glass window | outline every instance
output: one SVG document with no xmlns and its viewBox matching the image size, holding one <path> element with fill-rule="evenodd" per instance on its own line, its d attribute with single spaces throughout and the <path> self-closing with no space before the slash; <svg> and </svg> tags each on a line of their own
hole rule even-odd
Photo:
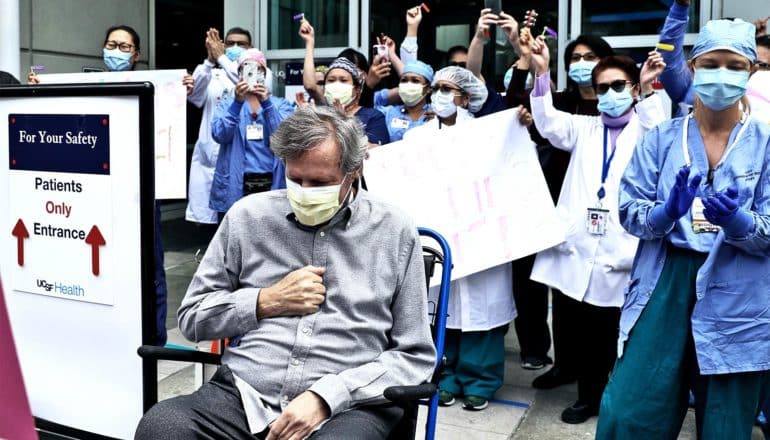
<svg viewBox="0 0 770 440">
<path fill-rule="evenodd" d="M 581 13 L 582 19 L 582 33 L 587 33 L 598 35 L 614 36 L 659 34 L 669 10 L 671 1 L 651 0 L 645 0 L 630 2 L 619 2 L 615 0 L 583 0 Z M 699 27 L 700 2 L 694 0 L 689 9 L 688 33 L 698 32 Z"/>
<path fill-rule="evenodd" d="M 296 15 L 304 13 L 306 18 L 314 27 L 316 48 L 323 47 L 348 47 L 349 29 L 348 22 L 349 12 L 349 0 L 335 0 L 331 1 L 311 0 L 269 0 L 268 5 L 268 49 L 272 50 L 285 49 L 304 49 L 304 43 L 298 34 L 299 20 L 295 20 Z"/>
</svg>

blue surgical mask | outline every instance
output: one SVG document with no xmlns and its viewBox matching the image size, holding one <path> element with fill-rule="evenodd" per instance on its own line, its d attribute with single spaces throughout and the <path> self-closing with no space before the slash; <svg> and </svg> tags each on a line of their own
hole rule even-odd
<svg viewBox="0 0 770 440">
<path fill-rule="evenodd" d="M 239 46 L 235 45 L 234 46 L 228 47 L 225 51 L 225 55 L 232 61 L 236 62 L 238 61 L 241 54 L 245 49 Z"/>
<path fill-rule="evenodd" d="M 598 95 L 598 105 L 597 107 L 599 111 L 611 117 L 618 117 L 624 114 L 630 108 L 634 101 L 634 98 L 632 97 L 630 88 L 626 88 L 621 92 L 617 92 L 610 88 L 605 94 Z"/>
<path fill-rule="evenodd" d="M 570 63 L 568 74 L 569 78 L 576 82 L 579 86 L 586 87 L 592 85 L 592 72 L 597 63 L 598 62 L 586 61 L 582 60 L 571 64 Z"/>
<path fill-rule="evenodd" d="M 721 68 L 701 68 L 695 69 L 693 84 L 694 91 L 705 105 L 709 108 L 715 111 L 721 111 L 732 105 L 744 95 L 747 89 L 749 77 L 749 71 L 735 71 L 723 67 Z"/>
<path fill-rule="evenodd" d="M 103 50 L 103 61 L 109 71 L 125 71 L 130 69 L 131 65 L 130 61 L 133 54 L 129 52 L 122 52 L 117 48 L 109 50 L 105 48 Z"/>
</svg>

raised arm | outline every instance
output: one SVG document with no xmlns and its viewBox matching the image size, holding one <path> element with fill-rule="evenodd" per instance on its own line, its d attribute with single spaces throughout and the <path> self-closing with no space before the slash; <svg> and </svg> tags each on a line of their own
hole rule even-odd
<svg viewBox="0 0 770 440">
<path fill-rule="evenodd" d="M 662 56 L 666 66 L 660 77 L 666 91 L 675 106 L 685 100 L 692 83 L 692 76 L 685 59 L 684 52 L 684 39 L 688 22 L 688 8 L 691 0 L 675 0 L 671 7 L 660 35 L 660 42 L 674 46 L 672 51 L 660 50 Z"/>
<path fill-rule="evenodd" d="M 305 43 L 305 55 L 303 69 L 303 85 L 312 99 L 317 103 L 321 103 L 325 102 L 323 95 L 323 91 L 321 87 L 317 85 L 315 75 L 314 50 L 315 41 L 314 36 L 314 29 L 307 20 L 303 20 L 299 29 L 299 35 Z"/>
<path fill-rule="evenodd" d="M 404 64 L 407 64 L 412 61 L 417 60 L 418 44 L 417 38 L 419 26 L 422 19 L 422 13 L 421 6 L 417 6 L 407 10 L 406 15 L 407 32 L 400 48 L 400 57 Z"/>
<path fill-rule="evenodd" d="M 468 54 L 467 69 L 471 71 L 476 77 L 481 78 L 481 69 L 483 61 L 484 50 L 484 46 L 488 39 L 490 26 L 497 24 L 498 16 L 492 13 L 490 8 L 486 8 L 481 10 L 479 19 L 477 23 L 476 30 L 468 48 Z"/>
<path fill-rule="evenodd" d="M 588 119 L 588 116 L 572 115 L 554 108 L 550 87 L 550 78 L 549 67 L 550 57 L 548 47 L 543 37 L 539 36 L 531 41 L 532 63 L 535 68 L 535 83 L 530 98 L 531 110 L 534 122 L 542 136 L 548 140 L 554 147 L 571 152 L 575 147 L 578 141 L 578 128 L 575 121 Z"/>
</svg>

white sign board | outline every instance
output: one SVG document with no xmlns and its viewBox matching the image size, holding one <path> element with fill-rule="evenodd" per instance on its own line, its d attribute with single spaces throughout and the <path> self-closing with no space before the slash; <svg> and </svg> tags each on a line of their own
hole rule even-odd
<svg viewBox="0 0 770 440">
<path fill-rule="evenodd" d="M 0 271 L 19 359 L 34 416 L 56 423 L 116 438 L 130 438 L 142 413 L 142 363 L 135 350 L 142 344 L 142 297 L 139 152 L 139 97 L 133 96 L 40 97 L 0 97 L 0 192 Z"/>
<path fill-rule="evenodd" d="M 452 250 L 454 267 L 451 278 L 456 279 L 546 249 L 564 241 L 564 231 L 558 219 L 532 142 L 526 129 L 518 123 L 516 110 L 508 110 L 439 130 L 417 129 L 409 139 L 370 150 L 370 158 L 364 162 L 364 175 L 370 192 L 391 202 L 407 211 L 418 225 L 434 229 L 446 238 Z"/>
<path fill-rule="evenodd" d="M 152 82 L 155 88 L 155 190 L 155 199 L 183 199 L 187 197 L 186 178 L 187 162 L 186 129 L 186 89 L 182 82 L 184 76 L 187 72 L 183 70 L 158 70 L 150 71 L 100 72 L 59 74 L 39 74 L 40 84 L 61 84 L 123 82 Z"/>
</svg>

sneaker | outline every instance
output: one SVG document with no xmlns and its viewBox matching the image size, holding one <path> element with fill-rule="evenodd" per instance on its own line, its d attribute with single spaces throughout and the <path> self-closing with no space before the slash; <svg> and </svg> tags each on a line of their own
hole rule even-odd
<svg viewBox="0 0 770 440">
<path fill-rule="evenodd" d="M 563 371 L 559 367 L 555 366 L 545 373 L 535 378 L 532 383 L 532 386 L 537 389 L 551 389 L 563 385 L 572 383 L 576 381 L 576 377 Z"/>
<path fill-rule="evenodd" d="M 482 397 L 474 396 L 466 396 L 463 405 L 463 409 L 473 411 L 479 411 L 484 409 L 488 407 L 488 401 Z"/>
<path fill-rule="evenodd" d="M 456 403 L 456 401 L 454 397 L 450 392 L 443 390 L 439 390 L 439 405 L 442 406 L 450 406 Z"/>
<path fill-rule="evenodd" d="M 521 366 L 523 369 L 534 370 L 538 370 L 544 368 L 548 364 L 552 364 L 553 362 L 551 358 L 547 356 L 543 357 L 535 356 L 524 356 L 521 361 Z"/>
<path fill-rule="evenodd" d="M 561 420 L 566 423 L 571 424 L 579 424 L 583 423 L 591 417 L 598 415 L 598 407 L 592 406 L 578 401 L 564 410 L 561 415 Z"/>
</svg>

